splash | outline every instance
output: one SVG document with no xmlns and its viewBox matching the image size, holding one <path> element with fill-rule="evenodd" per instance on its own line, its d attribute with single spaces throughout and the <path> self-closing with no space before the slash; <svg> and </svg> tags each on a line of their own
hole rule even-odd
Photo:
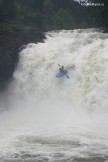
<svg viewBox="0 0 108 162">
<path fill-rule="evenodd" d="M 0 119 L 1 123 L 1 148 L 0 152 L 3 158 L 5 157 L 13 159 L 17 158 L 22 160 L 25 156 L 30 162 L 30 156 L 36 160 L 51 161 L 68 161 L 73 159 L 77 161 L 76 157 L 79 157 L 80 161 L 83 158 L 90 160 L 92 155 L 94 161 L 97 158 L 101 159 L 100 155 L 104 156 L 103 160 L 107 160 L 108 140 L 108 134 L 106 131 L 108 128 L 107 120 L 108 116 L 108 112 L 107 108 L 108 104 L 107 97 L 108 99 L 108 57 L 107 53 L 108 49 L 107 45 L 108 43 L 108 35 L 92 29 L 85 29 L 87 30 L 57 31 L 46 33 L 47 38 L 44 43 L 33 44 L 33 43 L 28 44 L 24 50 L 20 52 L 20 60 L 14 75 L 14 80 L 11 85 L 8 94 L 10 95 L 8 99 L 8 106 L 10 111 L 3 114 Z M 58 64 L 63 65 L 68 71 L 69 79 L 65 77 L 59 79 L 55 77 L 59 69 Z M 8 139 L 7 137 L 3 134 L 8 134 Z"/>
<path fill-rule="evenodd" d="M 43 43 L 33 44 L 29 44 L 20 54 L 20 62 L 16 71 L 14 75 L 16 81 L 15 84 L 15 89 L 17 94 L 27 98 L 36 100 L 37 98 L 49 100 L 51 99 L 56 101 L 65 104 L 67 102 L 73 105 L 74 104 L 78 107 L 88 109 L 99 109 L 107 108 L 108 86 L 107 81 L 108 83 L 107 64 L 107 49 L 108 51 L 107 42 L 108 44 L 107 34 L 100 33 L 89 29 L 87 30 L 83 30 L 63 31 L 53 32 L 47 33 L 47 40 Z M 58 80 L 55 76 L 58 70 L 58 63 L 65 66 L 69 73 L 71 79 L 63 78 Z M 75 69 L 73 71 L 72 66 L 75 65 Z"/>
</svg>

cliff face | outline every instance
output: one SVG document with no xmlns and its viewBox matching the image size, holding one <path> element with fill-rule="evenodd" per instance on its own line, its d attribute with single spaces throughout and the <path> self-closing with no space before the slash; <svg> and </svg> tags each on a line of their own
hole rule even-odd
<svg viewBox="0 0 108 162">
<path fill-rule="evenodd" d="M 33 27 L 29 27 L 21 26 L 23 27 L 6 28 L 0 27 L 0 90 L 4 89 L 9 81 L 12 77 L 13 73 L 18 62 L 18 56 L 19 50 L 22 45 L 27 45 L 25 44 L 31 43 L 44 42 L 42 41 L 46 38 L 45 37 L 44 33 L 43 33 L 37 29 Z"/>
</svg>

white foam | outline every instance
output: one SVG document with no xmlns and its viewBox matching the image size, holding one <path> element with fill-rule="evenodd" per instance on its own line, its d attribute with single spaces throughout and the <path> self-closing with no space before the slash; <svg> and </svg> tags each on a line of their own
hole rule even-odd
<svg viewBox="0 0 108 162">
<path fill-rule="evenodd" d="M 107 120 L 108 116 L 108 112 L 107 108 L 108 104 L 107 97 L 108 99 L 108 60 L 107 56 L 108 46 L 107 48 L 108 38 L 107 34 L 103 34 L 93 30 L 88 29 L 86 30 L 60 31 L 47 33 L 47 38 L 44 43 L 32 44 L 27 45 L 25 49 L 20 54 L 20 61 L 14 75 L 14 80 L 8 92 L 10 95 L 8 100 L 9 104 L 8 108 L 11 111 L 3 113 L 0 120 L 0 133 L 1 131 L 0 139 L 1 139 L 0 143 L 1 147 L 0 151 L 2 156 L 13 153 L 17 150 L 17 146 L 14 146 L 14 142 L 19 143 L 18 137 L 21 136 L 39 136 L 37 135 L 46 136 L 50 136 L 55 139 L 54 135 L 62 136 L 63 140 L 66 140 L 70 137 L 72 141 L 76 140 L 83 144 L 89 145 L 104 145 L 105 148 L 108 148 L 108 132 L 107 134 L 108 125 Z M 55 77 L 58 70 L 58 63 L 65 66 L 69 71 L 70 80 L 66 77 L 58 79 Z M 81 147 L 76 150 L 73 149 L 75 154 L 81 154 Z M 26 145 L 19 146 L 19 150 L 26 149 Z M 75 69 L 70 68 L 75 64 Z M 29 151 L 33 149 L 30 145 Z M 90 147 L 85 148 L 86 152 Z M 71 152 L 66 151 L 69 155 Z M 103 150 L 100 147 L 100 152 Z"/>
</svg>

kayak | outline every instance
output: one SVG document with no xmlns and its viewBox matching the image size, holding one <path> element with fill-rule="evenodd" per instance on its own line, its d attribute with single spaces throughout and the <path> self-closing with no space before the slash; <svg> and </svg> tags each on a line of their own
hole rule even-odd
<svg viewBox="0 0 108 162">
<path fill-rule="evenodd" d="M 74 64 L 70 67 L 66 70 L 65 70 L 62 72 L 59 71 L 56 75 L 57 78 L 60 78 L 66 76 L 68 78 L 70 78 L 68 74 L 67 75 L 67 70 L 69 71 L 71 69 L 75 70 L 73 69 L 75 69 L 75 65 Z M 59 63 L 58 65 L 61 67 L 61 65 Z"/>
<path fill-rule="evenodd" d="M 59 78 L 67 75 L 67 71 L 63 72 L 60 72 L 56 74 L 56 77 Z"/>
</svg>

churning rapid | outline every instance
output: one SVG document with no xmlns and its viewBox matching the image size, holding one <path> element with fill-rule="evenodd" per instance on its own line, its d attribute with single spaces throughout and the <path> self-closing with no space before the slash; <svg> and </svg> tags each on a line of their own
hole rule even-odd
<svg viewBox="0 0 108 162">
<path fill-rule="evenodd" d="M 101 32 L 95 29 L 87 29 L 85 30 L 74 30 L 68 31 L 68 30 L 49 32 L 45 34 L 47 38 L 44 43 L 33 44 L 29 44 L 21 51 L 19 63 L 14 74 L 14 79 L 10 86 L 8 91 L 4 95 L 6 99 L 1 102 L 1 109 L 8 109 L 0 115 L 0 162 L 75 162 L 107 162 L 108 158 L 108 35 Z M 68 72 L 69 77 L 55 78 L 59 68 L 58 64 L 64 65 Z"/>
</svg>

